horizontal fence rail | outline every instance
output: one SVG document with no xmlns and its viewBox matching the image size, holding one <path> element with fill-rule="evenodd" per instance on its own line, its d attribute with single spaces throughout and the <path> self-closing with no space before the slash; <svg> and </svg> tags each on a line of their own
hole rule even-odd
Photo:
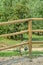
<svg viewBox="0 0 43 65">
<path fill-rule="evenodd" d="M 4 37 L 11 36 L 22 34 L 24 33 L 28 33 L 29 31 L 30 30 L 26 30 L 22 31 L 13 33 L 5 34 L 0 35 L 0 37 Z M 43 32 L 43 30 L 32 30 L 32 32 Z"/>
<path fill-rule="evenodd" d="M 22 19 L 11 21 L 4 22 L 0 22 L 0 26 L 5 25 L 14 24 L 20 22 L 18 23 L 25 22 L 27 21 L 27 22 L 31 20 L 43 20 L 43 18 L 28 18 L 26 19 Z"/>
<path fill-rule="evenodd" d="M 29 48 L 29 57 L 32 58 L 32 44 L 43 44 L 43 41 L 32 41 L 32 32 L 43 32 L 43 30 L 32 30 L 32 21 L 36 20 L 37 21 L 41 21 L 42 20 L 43 22 L 43 18 L 29 18 L 25 19 L 21 19 L 12 21 L 4 22 L 0 22 L 0 26 L 8 25 L 18 23 L 28 22 L 28 30 L 25 30 L 18 32 L 13 33 L 5 34 L 0 35 L 0 37 L 4 37 L 17 35 L 25 33 L 28 33 L 29 35 L 29 40 L 27 42 L 23 42 L 20 44 L 19 44 L 12 46 L 4 48 L 1 48 L 0 51 L 7 49 L 13 48 L 24 45 L 28 44 Z"/>
<path fill-rule="evenodd" d="M 3 37 L 12 36 L 21 34 L 26 33 L 29 31 L 27 30 L 23 30 L 25 31 L 15 32 L 17 33 L 12 33 L 0 35 L 0 37 Z"/>
<path fill-rule="evenodd" d="M 20 46 L 27 45 L 29 44 L 28 40 L 27 42 L 22 42 L 20 45 L 20 43 L 15 45 L 2 48 L 0 48 L 0 51 L 13 48 Z M 43 44 L 43 41 L 32 41 L 32 44 Z"/>
</svg>

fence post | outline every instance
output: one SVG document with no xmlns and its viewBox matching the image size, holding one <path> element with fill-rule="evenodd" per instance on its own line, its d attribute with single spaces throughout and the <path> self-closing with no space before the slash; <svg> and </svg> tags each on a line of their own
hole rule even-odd
<svg viewBox="0 0 43 65">
<path fill-rule="evenodd" d="M 31 60 L 32 58 L 32 21 L 31 19 L 28 23 L 28 27 L 29 33 L 29 56 Z"/>
</svg>

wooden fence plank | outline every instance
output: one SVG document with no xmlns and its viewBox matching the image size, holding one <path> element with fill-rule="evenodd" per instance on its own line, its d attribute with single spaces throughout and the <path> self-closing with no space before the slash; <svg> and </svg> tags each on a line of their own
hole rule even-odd
<svg viewBox="0 0 43 65">
<path fill-rule="evenodd" d="M 28 22 L 30 20 L 43 20 L 43 18 L 28 18 L 26 19 L 22 19 L 16 20 L 5 22 L 0 22 L 0 26 L 5 25 L 14 24 L 20 22 L 18 23 L 24 22 Z"/>
<path fill-rule="evenodd" d="M 28 27 L 29 33 L 29 57 L 32 58 L 32 21 L 31 19 L 28 23 Z"/>
<path fill-rule="evenodd" d="M 28 44 L 28 42 L 22 42 L 21 44 L 17 44 L 12 46 L 9 46 L 4 48 L 0 48 L 0 51 L 13 48 L 24 45 Z"/>
<path fill-rule="evenodd" d="M 1 34 L 0 37 L 4 37 L 11 36 L 17 35 L 25 33 L 28 33 L 29 31 L 30 30 L 26 30 L 22 31 L 13 33 L 5 34 Z M 43 30 L 32 30 L 32 32 L 43 32 Z"/>
<path fill-rule="evenodd" d="M 43 30 L 32 30 L 32 32 L 43 32 Z"/>
<path fill-rule="evenodd" d="M 0 35 L 0 37 L 3 37 L 12 36 L 21 34 L 29 32 L 27 31 L 29 30 L 26 30 L 22 31 L 13 33 L 5 34 Z"/>
<path fill-rule="evenodd" d="M 32 41 L 32 44 L 43 44 L 43 41 Z"/>
<path fill-rule="evenodd" d="M 20 46 L 27 45 L 28 44 L 29 46 L 29 41 L 25 41 L 27 42 L 21 42 L 21 45 L 20 43 L 15 45 L 2 48 L 0 48 L 0 51 L 13 48 Z M 43 44 L 43 41 L 32 41 L 32 44 Z"/>
</svg>

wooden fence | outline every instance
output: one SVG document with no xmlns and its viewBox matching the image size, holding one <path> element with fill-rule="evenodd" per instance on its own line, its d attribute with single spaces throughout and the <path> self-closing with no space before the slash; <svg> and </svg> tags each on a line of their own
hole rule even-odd
<svg viewBox="0 0 43 65">
<path fill-rule="evenodd" d="M 6 34 L 4 34 L 0 35 L 0 37 L 5 37 L 10 36 L 17 35 L 21 34 L 26 33 L 28 32 L 29 36 L 29 40 L 26 42 L 20 43 L 22 44 L 17 44 L 14 46 L 7 47 L 5 48 L 1 48 L 0 51 L 3 50 L 13 48 L 24 45 L 28 44 L 29 48 L 29 57 L 32 58 L 32 44 L 35 44 L 33 43 L 37 44 L 42 43 L 43 45 L 43 40 L 42 42 L 40 41 L 32 41 L 32 32 L 43 32 L 43 30 L 32 30 L 32 21 L 35 20 L 40 20 L 38 21 L 43 20 L 43 18 L 29 18 L 27 19 L 23 19 L 11 21 L 5 22 L 0 22 L 0 26 L 12 24 L 24 22 L 26 22 L 27 20 L 28 24 L 28 30 L 26 30 L 14 33 Z"/>
</svg>

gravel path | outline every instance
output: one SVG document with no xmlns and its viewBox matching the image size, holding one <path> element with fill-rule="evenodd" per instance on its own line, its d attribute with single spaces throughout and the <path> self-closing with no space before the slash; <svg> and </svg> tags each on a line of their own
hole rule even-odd
<svg viewBox="0 0 43 65">
<path fill-rule="evenodd" d="M 39 57 L 35 58 L 32 59 L 32 62 L 29 61 L 31 60 L 27 57 L 18 57 L 14 56 L 16 57 L 0 57 L 0 65 L 43 65 L 43 57 Z"/>
</svg>

